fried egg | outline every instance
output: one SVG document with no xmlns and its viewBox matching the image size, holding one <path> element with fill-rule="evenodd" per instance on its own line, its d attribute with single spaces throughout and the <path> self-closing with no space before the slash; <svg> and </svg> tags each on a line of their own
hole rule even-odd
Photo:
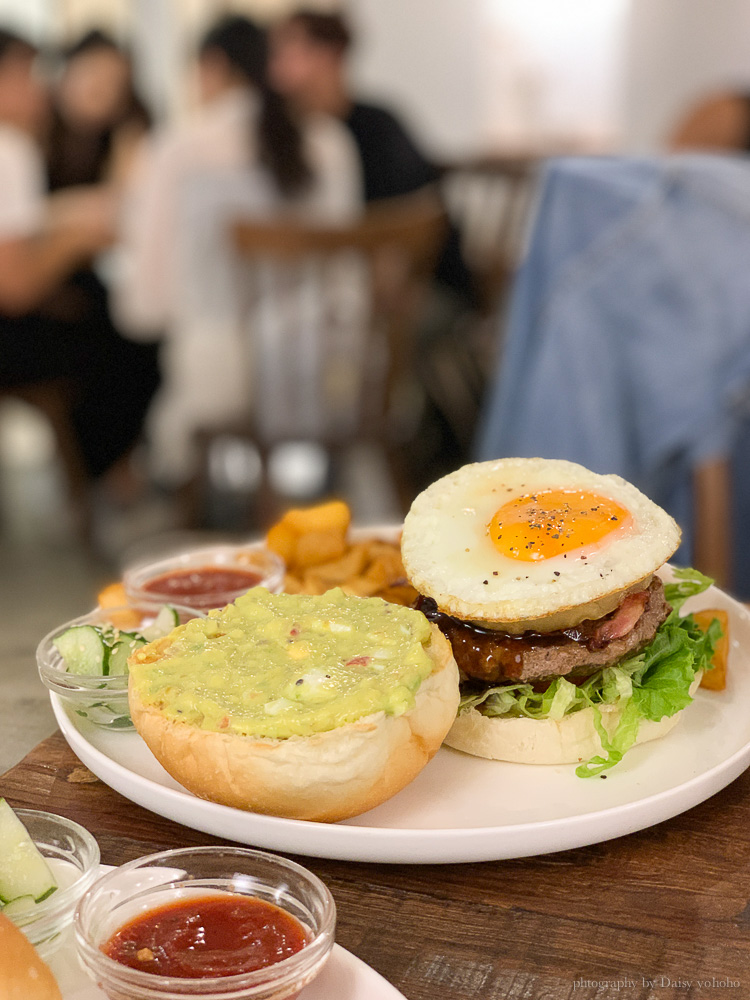
<svg viewBox="0 0 750 1000">
<path fill-rule="evenodd" d="M 680 530 L 672 518 L 631 484 L 615 475 L 599 475 L 568 461 L 514 458 L 468 465 L 432 484 L 416 498 L 404 522 L 401 551 L 408 578 L 420 593 L 435 600 L 441 612 L 513 633 L 531 630 L 552 631 L 605 615 L 615 609 L 627 592 L 643 588 L 679 545 Z"/>
</svg>

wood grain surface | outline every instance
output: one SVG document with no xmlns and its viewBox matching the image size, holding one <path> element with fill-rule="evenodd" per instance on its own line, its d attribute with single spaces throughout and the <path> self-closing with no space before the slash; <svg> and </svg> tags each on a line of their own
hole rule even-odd
<svg viewBox="0 0 750 1000">
<path fill-rule="evenodd" d="M 428 866 L 377 865 L 298 858 L 329 884 L 339 908 L 337 940 L 387 978 L 410 1000 L 668 1000 L 672 997 L 750 998 L 750 773 L 745 773 L 734 784 L 684 815 L 645 831 L 596 846 L 529 859 L 468 865 Z M 160 849 L 220 842 L 150 813 L 125 799 L 88 773 L 58 733 L 36 747 L 21 763 L 0 778 L 0 792 L 12 805 L 44 809 L 70 817 L 91 830 L 99 841 L 103 862 L 115 865 Z"/>
</svg>

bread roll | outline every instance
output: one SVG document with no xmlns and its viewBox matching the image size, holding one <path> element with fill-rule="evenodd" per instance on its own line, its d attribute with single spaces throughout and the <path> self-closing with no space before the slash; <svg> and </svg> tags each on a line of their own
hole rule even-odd
<svg viewBox="0 0 750 1000">
<path fill-rule="evenodd" d="M 5 1000 L 62 1000 L 61 994 L 51 970 L 41 959 L 33 946 L 22 932 L 6 917 L 0 913 L 0 999 Z"/>
<path fill-rule="evenodd" d="M 445 740 L 447 746 L 477 756 L 510 762 L 549 765 L 556 764 L 581 763 L 603 752 L 599 736 L 594 725 L 594 709 L 590 707 L 565 716 L 561 720 L 520 718 L 486 717 L 473 708 L 459 715 Z M 682 711 L 658 721 L 643 720 L 639 727 L 635 745 L 656 739 L 667 734 L 679 721 Z M 611 736 L 619 721 L 622 709 L 617 705 L 600 705 L 604 728 Z M 699 672 L 690 688 L 691 696 L 697 690 L 703 672 Z"/>
<path fill-rule="evenodd" d="M 459 700 L 458 672 L 449 641 L 433 625 L 427 651 L 434 663 L 433 672 L 420 684 L 413 708 L 398 717 L 379 712 L 327 732 L 305 737 L 295 736 L 285 739 L 256 738 L 203 730 L 184 722 L 168 718 L 157 708 L 143 703 L 132 683 L 130 687 L 130 712 L 136 728 L 157 759 L 178 782 L 199 797 L 237 808 L 297 819 L 330 822 L 360 814 L 389 799 L 414 779 L 437 751 L 455 718 Z"/>
</svg>

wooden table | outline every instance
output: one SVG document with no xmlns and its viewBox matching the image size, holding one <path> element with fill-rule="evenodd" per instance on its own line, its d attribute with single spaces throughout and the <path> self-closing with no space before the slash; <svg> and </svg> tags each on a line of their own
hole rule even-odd
<svg viewBox="0 0 750 1000">
<path fill-rule="evenodd" d="M 338 941 L 390 980 L 410 1000 L 667 1000 L 672 997 L 750 998 L 750 775 L 748 771 L 727 789 L 684 815 L 651 829 L 601 845 L 524 860 L 451 866 L 396 866 L 299 859 L 328 883 L 338 904 Z M 21 763 L 0 778 L 0 791 L 13 805 L 51 810 L 80 822 L 98 837 L 103 862 L 115 865 L 166 848 L 220 842 L 136 807 L 85 770 L 59 733 L 39 744 Z"/>
</svg>

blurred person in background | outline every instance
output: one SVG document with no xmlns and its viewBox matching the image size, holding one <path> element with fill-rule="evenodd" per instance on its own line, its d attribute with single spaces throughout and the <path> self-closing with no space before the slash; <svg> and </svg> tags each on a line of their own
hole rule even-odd
<svg viewBox="0 0 750 1000">
<path fill-rule="evenodd" d="M 347 75 L 347 59 L 353 42 L 350 28 L 341 16 L 304 9 L 294 13 L 278 25 L 272 33 L 270 76 L 275 87 L 305 113 L 324 113 L 342 120 L 355 140 L 362 164 L 365 198 L 367 202 L 411 193 L 437 180 L 438 173 L 421 152 L 401 121 L 389 109 L 358 101 L 352 96 Z"/>
<path fill-rule="evenodd" d="M 52 95 L 52 117 L 47 139 L 47 159 L 50 190 L 85 184 L 108 182 L 117 183 L 126 178 L 138 147 L 151 126 L 151 115 L 135 89 L 131 57 L 111 38 L 97 29 L 87 33 L 64 51 L 61 72 Z"/>
<path fill-rule="evenodd" d="M 363 174 L 365 199 L 369 203 L 384 199 L 412 194 L 438 181 L 441 173 L 422 152 L 402 121 L 389 109 L 356 99 L 349 84 L 347 64 L 353 42 L 352 30 L 341 15 L 301 9 L 279 23 L 272 33 L 270 76 L 275 87 L 297 107 L 307 113 L 324 113 L 340 119 L 350 132 L 357 146 Z M 452 225 L 436 270 L 437 279 L 459 296 L 463 303 L 473 306 L 477 303 L 474 282 L 462 257 L 459 234 Z"/>
<path fill-rule="evenodd" d="M 141 345 L 128 343 L 115 333 L 105 314 L 83 297 L 71 296 L 66 284 L 74 273 L 87 266 L 94 256 L 111 245 L 114 235 L 114 206 L 109 192 L 97 187 L 82 187 L 50 197 L 46 194 L 45 169 L 40 140 L 48 115 L 48 99 L 35 67 L 37 52 L 29 42 L 5 30 L 0 30 L 0 390 L 38 385 L 63 379 L 70 388 L 71 420 L 86 468 L 91 478 L 111 474 L 113 483 L 118 479 L 118 468 L 139 436 L 145 413 L 156 386 L 153 372 L 143 367 Z"/>
<path fill-rule="evenodd" d="M 278 23 L 272 33 L 271 78 L 276 88 L 301 110 L 335 115 L 347 128 L 356 144 L 362 168 L 366 201 L 371 204 L 438 188 L 440 170 L 426 157 L 403 121 L 389 108 L 357 99 L 349 83 L 348 64 L 354 42 L 349 24 L 341 15 L 301 8 Z M 409 467 L 415 491 L 468 458 L 446 415 L 445 381 L 434 379 L 435 366 L 451 372 L 460 399 L 467 394 L 458 374 L 466 368 L 465 355 L 473 333 L 480 300 L 477 283 L 463 256 L 459 227 L 449 219 L 446 236 L 436 262 L 431 293 L 426 302 L 419 335 L 424 362 L 418 373 L 423 387 L 419 429 L 405 449 L 404 465 Z"/>
<path fill-rule="evenodd" d="M 266 32 L 242 16 L 228 16 L 209 31 L 199 45 L 197 71 L 202 108 L 192 121 L 158 135 L 140 162 L 123 219 L 124 266 L 118 294 L 119 314 L 134 336 L 158 329 L 165 332 L 164 385 L 149 423 L 153 474 L 165 487 L 179 488 L 192 477 L 195 458 L 193 446 L 195 432 L 240 420 L 248 414 L 251 381 L 249 351 L 244 326 L 248 283 L 231 245 L 231 223 L 239 218 L 265 220 L 288 217 L 321 224 L 345 223 L 358 213 L 361 203 L 361 179 L 356 152 L 346 130 L 333 118 L 318 114 L 293 114 L 267 77 L 268 45 Z"/>
<path fill-rule="evenodd" d="M 53 203 L 62 204 L 82 186 L 97 185 L 118 211 L 121 193 L 134 164 L 136 155 L 152 124 L 151 115 L 135 89 L 132 59 L 111 37 L 96 29 L 85 33 L 61 53 L 62 61 L 55 84 L 51 90 L 51 105 L 45 143 L 48 190 L 56 194 Z M 90 259 L 67 278 L 55 297 L 55 312 L 89 329 L 91 337 L 120 353 L 136 375 L 122 418 L 126 425 L 136 419 L 140 430 L 148 407 L 160 381 L 157 343 L 133 343 L 124 340 L 112 320 L 107 286 L 99 262 Z M 126 506 L 142 497 L 146 487 L 142 473 L 131 462 L 123 461 L 110 476 L 113 499 Z"/>
<path fill-rule="evenodd" d="M 705 96 L 691 106 L 677 124 L 668 140 L 669 149 L 674 152 L 702 151 L 707 152 L 750 153 L 750 92 L 726 91 Z"/>
</svg>

